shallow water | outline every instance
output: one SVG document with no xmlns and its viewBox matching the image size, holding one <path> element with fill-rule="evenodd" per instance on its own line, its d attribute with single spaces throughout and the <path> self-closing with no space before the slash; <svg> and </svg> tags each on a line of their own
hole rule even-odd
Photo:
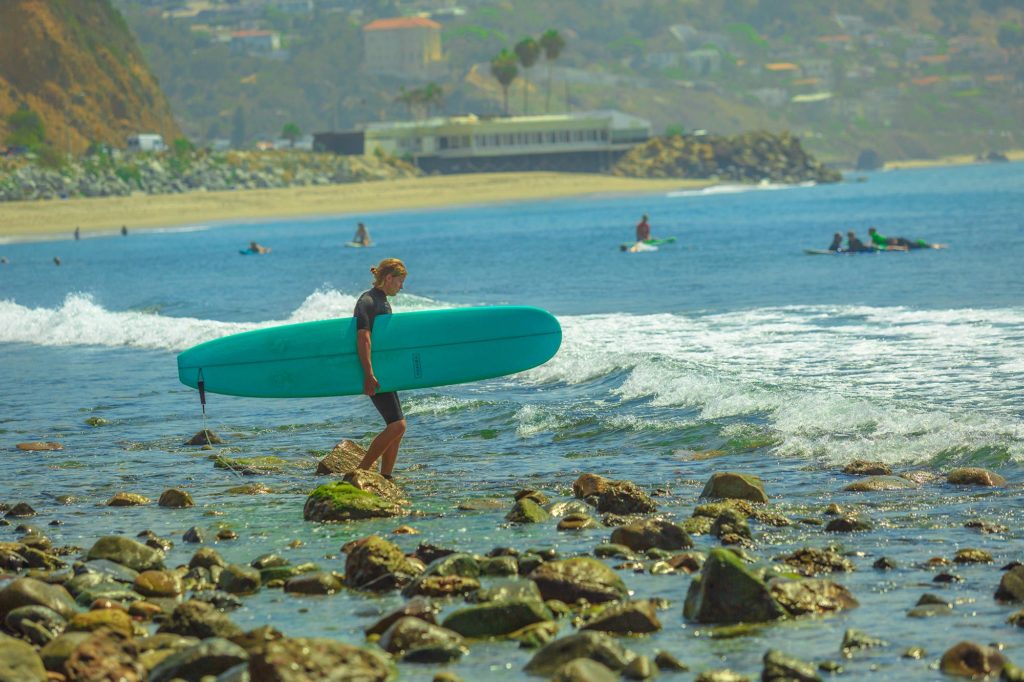
<svg viewBox="0 0 1024 682">
<path fill-rule="evenodd" d="M 0 246 L 11 262 L 0 269 L 0 434 L 4 443 L 0 502 L 27 501 L 41 513 L 34 521 L 57 543 L 88 547 L 99 534 L 153 531 L 176 539 L 191 526 L 234 528 L 241 539 L 217 544 L 218 552 L 239 563 L 273 550 L 341 572 L 340 545 L 373 532 L 388 534 L 399 521 L 321 527 L 301 520 L 316 458 L 344 436 L 366 443 L 380 427 L 366 399 L 261 400 L 210 396 L 208 422 L 233 456 L 276 455 L 290 462 L 280 473 L 254 477 L 276 491 L 257 498 L 224 494 L 240 477 L 211 465 L 210 454 L 181 444 L 204 425 L 196 394 L 176 382 L 175 353 L 200 341 L 261 326 L 348 315 L 375 259 L 399 255 L 411 269 L 406 291 L 393 301 L 395 312 L 444 306 L 511 303 L 543 306 L 559 316 L 565 335 L 559 355 L 546 365 L 514 377 L 404 394 L 410 427 L 396 473 L 423 516 L 407 520 L 423 534 L 393 538 L 408 551 L 423 541 L 481 554 L 498 545 L 555 547 L 564 555 L 590 552 L 611 530 L 558 533 L 552 525 L 509 529 L 504 512 L 457 512 L 461 499 L 510 496 L 526 486 L 564 497 L 580 472 L 593 472 L 667 490 L 658 507 L 677 520 L 689 516 L 706 479 L 717 470 L 760 475 L 776 509 L 791 518 L 819 517 L 830 502 L 862 508 L 877 524 L 872 532 L 837 537 L 809 524 L 778 529 L 754 525 L 757 557 L 767 560 L 802 546 L 838 545 L 855 554 L 856 573 L 836 576 L 862 603 L 842 616 L 772 625 L 742 638 L 715 638 L 706 627 L 684 622 L 681 611 L 689 577 L 621 574 L 636 596 L 670 598 L 660 634 L 626 643 L 638 652 L 668 649 L 696 671 L 727 666 L 753 676 L 769 646 L 809 660 L 837 659 L 844 629 L 857 627 L 892 643 L 843 661 L 849 675 L 936 679 L 931 664 L 956 641 L 1007 642 L 1006 655 L 1024 664 L 1018 633 L 1004 621 L 1015 609 L 992 601 L 1001 565 L 1021 557 L 1024 343 L 1024 288 L 1019 265 L 1024 246 L 1024 164 L 1011 164 L 870 174 L 865 181 L 832 186 L 681 192 L 664 196 L 616 197 L 224 226 L 210 229 Z M 290 635 L 322 635 L 362 642 L 362 629 L 402 598 L 353 595 L 300 599 L 264 590 L 231 616 L 245 627 L 268 622 Z M 850 480 L 837 467 L 857 457 L 886 461 L 899 471 L 981 465 L 1002 473 L 1010 485 L 994 491 L 929 484 L 917 490 L 864 495 L 840 491 Z M 825 248 L 833 231 L 855 229 L 864 238 L 869 224 L 886 233 L 950 244 L 946 250 L 836 257 L 806 257 L 802 248 Z M 478 645 L 454 668 L 461 676 L 518 679 L 530 653 L 509 644 Z M 108 496 L 123 489 L 153 497 L 172 485 L 190 490 L 196 509 L 104 508 Z M 941 586 L 922 562 L 964 547 L 985 548 L 995 556 L 994 566 L 951 566 L 964 582 Z M 619 253 L 641 212 L 649 212 L 655 236 L 679 237 L 656 253 Z M 904 616 L 925 591 L 958 601 L 952 616 L 923 620 Z M 378 245 L 370 250 L 341 248 L 362 218 Z M 980 535 L 962 524 L 978 516 L 1010 526 L 1005 535 Z M 36 439 L 62 441 L 62 452 L 23 453 L 13 444 Z M 240 257 L 236 251 L 253 238 L 275 249 L 266 257 Z M 403 677 L 429 680 L 438 668 L 403 666 Z M 167 563 L 185 562 L 195 548 L 179 541 Z M 900 568 L 881 574 L 870 566 L 881 555 L 893 558 Z M 907 646 L 923 646 L 930 654 L 920 662 L 899 657 Z M 696 545 L 705 551 L 718 543 L 701 535 Z M 103 427 L 87 427 L 90 416 L 110 421 Z M 60 506 L 58 495 L 75 495 L 78 501 Z"/>
</svg>

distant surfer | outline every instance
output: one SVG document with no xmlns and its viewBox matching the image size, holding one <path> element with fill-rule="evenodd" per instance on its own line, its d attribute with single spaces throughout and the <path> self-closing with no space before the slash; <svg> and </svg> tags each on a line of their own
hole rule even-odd
<svg viewBox="0 0 1024 682">
<path fill-rule="evenodd" d="M 636 226 L 636 242 L 643 242 L 651 238 L 651 230 L 647 214 L 643 214 L 640 222 Z"/>
<path fill-rule="evenodd" d="M 396 258 L 387 258 L 371 269 L 374 279 L 372 288 L 360 295 L 354 309 L 357 333 L 356 340 L 357 351 L 364 375 L 363 392 L 368 395 L 387 425 L 374 439 L 358 467 L 369 470 L 377 459 L 381 458 L 381 474 L 386 478 L 391 479 L 400 444 L 406 430 L 406 423 L 397 391 L 378 392 L 380 385 L 373 371 L 371 335 L 375 318 L 379 315 L 392 313 L 388 297 L 397 295 L 403 287 L 408 272 L 402 261 Z"/>
<path fill-rule="evenodd" d="M 854 231 L 850 230 L 847 234 L 847 251 L 852 252 L 863 252 L 876 250 L 873 248 L 866 245 L 856 236 Z"/>
<path fill-rule="evenodd" d="M 841 232 L 835 232 L 833 238 L 832 242 L 828 249 L 830 251 L 837 252 L 842 251 L 842 240 L 843 238 Z"/>
<path fill-rule="evenodd" d="M 362 222 L 359 222 L 355 234 L 351 242 L 360 246 L 367 247 L 372 244 L 368 230 Z"/>
<path fill-rule="evenodd" d="M 922 240 L 912 240 L 902 237 L 886 237 L 880 234 L 875 227 L 870 227 L 868 232 L 873 244 L 883 249 L 898 247 L 904 249 L 929 248 L 941 248 L 941 245 L 934 245 Z"/>
<path fill-rule="evenodd" d="M 74 239 L 79 241 L 80 237 L 80 227 L 76 227 L 74 231 Z"/>
<path fill-rule="evenodd" d="M 264 246 L 255 241 L 251 241 L 248 250 L 250 253 L 257 254 L 266 254 L 270 253 L 272 249 Z"/>
<path fill-rule="evenodd" d="M 122 225 L 121 230 L 121 235 L 123 236 L 127 236 L 128 232 L 126 225 Z"/>
<path fill-rule="evenodd" d="M 53 263 L 57 266 L 61 266 L 62 262 L 59 256 L 55 256 L 53 259 Z"/>
</svg>

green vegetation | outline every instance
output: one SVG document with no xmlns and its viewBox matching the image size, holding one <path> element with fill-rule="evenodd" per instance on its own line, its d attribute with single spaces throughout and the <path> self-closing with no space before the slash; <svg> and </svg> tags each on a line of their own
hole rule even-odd
<svg viewBox="0 0 1024 682">
<path fill-rule="evenodd" d="M 32 151 L 38 150 L 45 142 L 46 138 L 44 125 L 41 116 L 24 105 L 8 116 L 7 121 L 9 133 L 4 141 L 7 146 L 23 146 Z"/>
<path fill-rule="evenodd" d="M 503 92 L 504 108 L 504 112 L 507 116 L 509 112 L 508 101 L 508 90 L 511 84 L 518 74 L 518 61 L 516 55 L 507 49 L 503 49 L 500 53 L 491 60 L 490 65 L 491 73 L 500 84 Z"/>
</svg>

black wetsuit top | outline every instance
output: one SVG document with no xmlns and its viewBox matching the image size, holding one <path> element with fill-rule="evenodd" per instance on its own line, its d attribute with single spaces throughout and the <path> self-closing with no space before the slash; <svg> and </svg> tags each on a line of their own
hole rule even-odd
<svg viewBox="0 0 1024 682">
<path fill-rule="evenodd" d="M 376 317 L 383 314 L 391 314 L 392 310 L 386 294 L 381 290 L 375 287 L 360 295 L 354 310 L 357 330 L 366 330 L 372 332 L 374 322 Z M 404 415 L 397 392 L 390 392 L 378 392 L 370 397 L 372 402 L 387 424 L 404 419 Z"/>
</svg>

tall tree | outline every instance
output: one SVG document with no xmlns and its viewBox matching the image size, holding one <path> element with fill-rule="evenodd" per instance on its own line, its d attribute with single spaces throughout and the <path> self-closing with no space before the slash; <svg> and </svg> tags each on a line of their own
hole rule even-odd
<svg viewBox="0 0 1024 682">
<path fill-rule="evenodd" d="M 420 102 L 421 92 L 419 89 L 406 90 L 405 86 L 401 86 L 399 95 L 396 97 L 396 101 L 400 102 L 405 105 L 410 119 L 415 118 L 415 110 Z"/>
<path fill-rule="evenodd" d="M 518 60 L 515 54 L 507 49 L 502 49 L 500 53 L 492 59 L 490 64 L 491 74 L 497 79 L 503 90 L 504 110 L 505 115 L 508 116 L 509 112 L 508 101 L 508 91 L 509 87 L 518 74 Z"/>
<path fill-rule="evenodd" d="M 545 108 L 546 113 L 550 111 L 551 81 L 551 72 L 552 64 L 559 56 L 565 47 L 566 44 L 564 38 L 554 29 L 549 29 L 543 33 L 539 41 L 540 46 L 544 52 L 548 70 L 547 86 Z"/>
<path fill-rule="evenodd" d="M 441 108 L 444 101 L 444 92 L 442 87 L 435 83 L 430 83 L 422 88 L 422 93 L 421 100 L 426 110 L 428 117 L 434 107 Z"/>
<path fill-rule="evenodd" d="M 45 141 L 45 128 L 41 116 L 23 104 L 18 109 L 7 117 L 9 132 L 5 142 L 9 146 L 23 146 L 34 151 L 40 147 Z"/>
<path fill-rule="evenodd" d="M 541 48 L 538 42 L 531 37 L 526 37 L 516 44 L 514 49 L 519 61 L 523 68 L 524 72 L 524 108 L 523 113 L 528 115 L 529 71 L 535 64 L 539 58 L 541 52 Z"/>
<path fill-rule="evenodd" d="M 281 136 L 285 139 L 289 140 L 290 146 L 294 147 L 295 143 L 302 135 L 301 131 L 298 125 L 292 121 L 284 125 L 282 131 Z"/>
</svg>

